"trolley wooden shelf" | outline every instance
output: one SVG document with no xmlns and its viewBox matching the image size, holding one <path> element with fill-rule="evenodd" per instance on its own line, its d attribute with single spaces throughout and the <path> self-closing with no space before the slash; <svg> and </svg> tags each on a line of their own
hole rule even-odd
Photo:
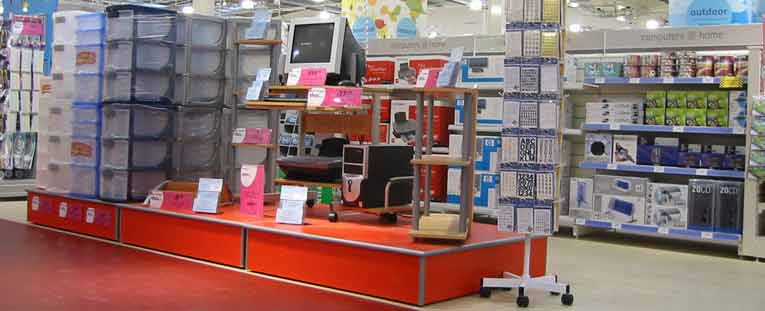
<svg viewBox="0 0 765 311">
<path fill-rule="evenodd" d="M 233 147 L 238 148 L 258 148 L 271 149 L 275 149 L 277 145 L 269 144 L 253 144 L 243 143 L 239 143 L 237 144 L 232 144 Z"/>
<path fill-rule="evenodd" d="M 282 44 L 282 40 L 274 39 L 244 39 L 237 41 L 237 44 L 242 45 L 256 45 L 269 46 L 278 45 Z"/>
<path fill-rule="evenodd" d="M 327 182 L 305 181 L 301 180 L 281 179 L 276 179 L 274 184 L 281 185 L 303 186 L 306 187 L 326 187 L 335 189 L 339 189 L 342 187 L 342 183 L 338 182 Z"/>
<path fill-rule="evenodd" d="M 411 160 L 411 164 L 422 165 L 439 165 L 452 166 L 467 167 L 473 164 L 471 160 L 464 160 L 460 157 L 456 157 L 443 155 L 423 155 L 421 159 L 415 159 Z"/>
</svg>

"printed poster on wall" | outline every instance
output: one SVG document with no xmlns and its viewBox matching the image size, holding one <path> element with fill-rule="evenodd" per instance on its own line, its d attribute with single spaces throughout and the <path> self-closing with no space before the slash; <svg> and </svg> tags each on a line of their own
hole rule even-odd
<svg viewBox="0 0 765 311">
<path fill-rule="evenodd" d="M 361 42 L 377 39 L 404 38 L 416 38 L 425 24 L 427 5 L 427 0 L 343 0 L 341 14 L 347 18 L 353 33 L 357 40 Z"/>
</svg>

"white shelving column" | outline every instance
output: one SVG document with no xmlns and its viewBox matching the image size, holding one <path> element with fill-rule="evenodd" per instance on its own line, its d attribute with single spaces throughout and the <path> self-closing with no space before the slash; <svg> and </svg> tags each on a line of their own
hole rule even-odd
<svg viewBox="0 0 765 311">
<path fill-rule="evenodd" d="M 745 185 L 743 228 L 742 242 L 739 251 L 741 255 L 754 257 L 762 260 L 765 256 L 765 203 L 761 203 L 761 195 L 763 179 L 756 176 L 752 172 L 754 168 L 750 161 L 747 165 Z M 750 80 L 748 88 L 750 105 L 748 105 L 748 110 L 749 122 L 747 122 L 747 159 L 751 159 L 752 145 L 752 139 L 756 132 L 753 130 L 755 119 L 753 115 L 754 107 L 761 103 L 765 104 L 762 95 L 761 83 L 750 83 L 753 82 L 758 82 L 762 80 L 761 70 L 759 70 L 763 65 L 763 51 L 762 47 L 750 48 L 749 66 L 755 70 L 749 70 Z"/>
</svg>

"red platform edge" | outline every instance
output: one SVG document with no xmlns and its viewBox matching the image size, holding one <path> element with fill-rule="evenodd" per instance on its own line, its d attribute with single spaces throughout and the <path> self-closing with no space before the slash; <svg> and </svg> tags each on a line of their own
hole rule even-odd
<svg viewBox="0 0 765 311">
<path fill-rule="evenodd" d="M 428 251 L 405 250 L 387 246 L 347 241 L 307 234 L 297 234 L 251 223 L 238 223 L 208 219 L 203 215 L 191 215 L 72 197 L 31 189 L 28 194 L 28 220 L 32 223 L 203 260 L 276 276 L 416 305 L 424 305 L 472 294 L 479 290 L 481 277 L 500 277 L 504 271 L 521 275 L 523 264 L 523 242 L 521 238 L 499 240 L 473 247 L 454 247 Z M 539 238 L 532 241 L 531 273 L 534 277 L 546 274 L 547 238 Z M 60 217 L 59 213 L 62 203 L 67 207 L 66 217 Z M 90 223 L 86 213 L 90 208 L 95 215 Z"/>
</svg>

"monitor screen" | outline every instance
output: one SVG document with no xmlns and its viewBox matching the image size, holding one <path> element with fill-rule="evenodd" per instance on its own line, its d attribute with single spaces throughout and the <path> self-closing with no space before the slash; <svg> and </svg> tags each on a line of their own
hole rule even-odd
<svg viewBox="0 0 765 311">
<path fill-rule="evenodd" d="M 291 56 L 291 63 L 327 63 L 331 61 L 332 45 L 335 23 L 323 23 L 321 24 L 315 24 L 295 25 L 293 31 L 293 38 Z"/>
</svg>

